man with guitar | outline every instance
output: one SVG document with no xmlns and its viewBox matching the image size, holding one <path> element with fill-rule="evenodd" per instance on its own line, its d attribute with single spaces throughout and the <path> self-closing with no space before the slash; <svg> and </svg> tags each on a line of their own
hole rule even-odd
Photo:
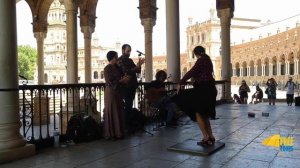
<svg viewBox="0 0 300 168">
<path fill-rule="evenodd" d="M 161 70 L 156 73 L 156 80 L 153 81 L 148 84 L 145 88 L 146 92 L 146 96 L 145 96 L 147 100 L 150 105 L 157 108 L 166 110 L 167 111 L 166 124 L 168 126 L 175 126 L 177 125 L 176 120 L 175 114 L 176 114 L 177 107 L 175 103 L 171 101 L 170 96 L 166 93 L 169 91 L 166 91 L 164 82 L 167 78 L 167 75 L 165 71 Z"/>
</svg>

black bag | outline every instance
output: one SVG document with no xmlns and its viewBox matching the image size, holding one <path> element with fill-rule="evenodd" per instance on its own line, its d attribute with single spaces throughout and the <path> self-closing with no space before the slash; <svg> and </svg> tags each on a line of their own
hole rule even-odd
<svg viewBox="0 0 300 168">
<path fill-rule="evenodd" d="M 269 90 L 268 86 L 267 88 L 266 88 L 264 93 L 267 94 L 268 94 Z"/>
<path fill-rule="evenodd" d="M 67 140 L 72 140 L 76 143 L 89 141 L 101 138 L 102 134 L 102 129 L 100 125 L 90 116 L 86 117 L 83 116 L 83 114 L 75 114 L 77 115 L 73 115 L 68 122 L 67 127 L 66 136 L 67 134 Z"/>
<path fill-rule="evenodd" d="M 143 129 L 146 122 L 146 118 L 144 114 L 142 112 L 135 108 L 133 108 L 131 113 L 130 114 L 130 118 L 129 127 L 130 127 L 129 129 L 133 132 Z"/>
<path fill-rule="evenodd" d="M 299 97 L 295 97 L 295 106 L 300 106 L 300 97 L 298 96 Z"/>
</svg>

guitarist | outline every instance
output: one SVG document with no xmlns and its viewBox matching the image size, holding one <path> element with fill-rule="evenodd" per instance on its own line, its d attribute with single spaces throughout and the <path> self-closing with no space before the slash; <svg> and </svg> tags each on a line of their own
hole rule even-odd
<svg viewBox="0 0 300 168">
<path fill-rule="evenodd" d="M 177 125 L 175 117 L 177 107 L 175 103 L 171 101 L 170 97 L 167 94 L 167 92 L 165 88 L 165 84 L 164 82 L 167 78 L 167 74 L 165 71 L 161 70 L 157 72 L 155 77 L 156 79 L 145 86 L 146 93 L 146 97 L 149 104 L 152 106 L 160 109 L 163 108 L 167 111 L 166 125 L 172 127 Z"/>
</svg>

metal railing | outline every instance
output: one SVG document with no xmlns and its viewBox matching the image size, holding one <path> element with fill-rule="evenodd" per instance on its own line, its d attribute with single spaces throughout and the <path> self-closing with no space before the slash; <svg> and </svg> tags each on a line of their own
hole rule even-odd
<svg viewBox="0 0 300 168">
<path fill-rule="evenodd" d="M 53 142 L 53 134 L 54 130 L 58 129 L 62 136 L 65 135 L 68 121 L 73 114 L 81 113 L 92 116 L 99 123 L 103 122 L 104 96 L 105 83 L 94 83 L 92 84 L 70 84 L 48 85 L 19 85 L 19 92 L 20 120 L 22 124 L 20 131 L 21 133 L 28 142 L 36 144 L 41 147 L 46 146 L 51 146 Z M 151 117 L 151 111 L 147 110 L 147 105 L 145 97 L 145 86 L 148 83 L 139 83 L 136 93 L 136 95 L 133 106 L 141 111 L 147 117 Z M 217 100 L 220 103 L 225 93 L 225 81 L 216 81 L 216 86 L 218 91 Z M 167 90 L 175 89 L 177 84 L 168 82 L 166 85 Z M 185 83 L 185 88 L 192 88 L 192 83 Z"/>
</svg>

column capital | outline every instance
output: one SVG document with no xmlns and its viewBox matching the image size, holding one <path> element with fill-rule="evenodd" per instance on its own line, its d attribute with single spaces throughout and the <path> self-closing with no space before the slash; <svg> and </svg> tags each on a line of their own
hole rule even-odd
<svg viewBox="0 0 300 168">
<path fill-rule="evenodd" d="M 94 29 L 96 25 L 95 22 L 95 21 L 97 17 L 95 16 L 90 15 L 86 14 L 85 15 L 81 15 L 79 16 L 80 20 L 80 25 L 81 27 L 86 26 L 92 27 Z"/>
<path fill-rule="evenodd" d="M 230 19 L 233 18 L 233 11 L 229 8 L 226 9 L 219 9 L 217 10 L 217 14 L 221 21 L 221 23 L 228 21 L 232 20 Z"/>
<path fill-rule="evenodd" d="M 47 34 L 47 32 L 34 32 L 34 37 L 38 40 L 42 40 L 46 38 Z"/>
<path fill-rule="evenodd" d="M 148 18 L 143 18 L 145 19 L 141 19 L 141 23 L 144 27 L 146 32 L 148 30 L 152 32 L 152 29 L 153 27 L 156 23 L 156 19 Z"/>
<path fill-rule="evenodd" d="M 156 12 L 158 8 L 156 6 L 156 0 L 139 0 L 139 6 L 138 8 L 140 12 L 140 19 L 151 18 L 155 20 L 156 20 Z"/>
<path fill-rule="evenodd" d="M 81 26 L 81 31 L 84 35 L 84 38 L 87 39 L 91 39 L 92 35 L 92 34 L 94 31 L 94 27 L 90 26 Z"/>
<path fill-rule="evenodd" d="M 47 24 L 47 19 L 45 20 L 41 20 L 37 18 L 39 17 L 37 17 L 33 19 L 33 24 L 32 22 L 33 28 L 33 32 L 47 32 L 48 22 Z"/>
</svg>

